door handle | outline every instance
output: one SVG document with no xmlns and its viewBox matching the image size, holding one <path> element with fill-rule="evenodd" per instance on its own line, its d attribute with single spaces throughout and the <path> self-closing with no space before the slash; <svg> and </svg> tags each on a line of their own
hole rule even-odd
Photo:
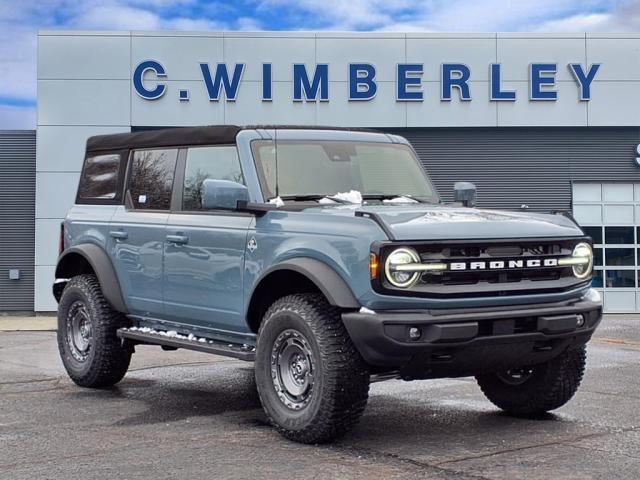
<svg viewBox="0 0 640 480">
<path fill-rule="evenodd" d="M 124 240 L 128 238 L 128 234 L 126 231 L 118 230 L 116 231 L 110 231 L 109 234 L 112 238 L 117 239 Z"/>
<path fill-rule="evenodd" d="M 189 239 L 189 237 L 185 235 L 166 235 L 166 240 L 171 243 L 173 243 L 179 245 L 187 244 Z"/>
</svg>

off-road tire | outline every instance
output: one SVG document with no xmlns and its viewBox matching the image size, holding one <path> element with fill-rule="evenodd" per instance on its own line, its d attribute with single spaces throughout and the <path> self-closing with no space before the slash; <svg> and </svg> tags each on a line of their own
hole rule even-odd
<svg viewBox="0 0 640 480">
<path fill-rule="evenodd" d="M 485 396 L 495 405 L 511 415 L 519 417 L 534 417 L 558 408 L 567 403 L 576 392 L 580 384 L 584 373 L 586 361 L 586 347 L 582 346 L 578 348 L 569 349 L 546 363 L 532 366 L 531 376 L 523 383 L 519 385 L 509 385 L 496 374 L 482 375 L 476 377 L 478 383 Z"/>
<path fill-rule="evenodd" d="M 261 402 L 270 422 L 284 437 L 297 442 L 311 444 L 330 442 L 339 438 L 355 426 L 366 406 L 370 379 L 367 366 L 352 342 L 342 322 L 339 308 L 330 305 L 321 294 L 294 294 L 276 300 L 264 315 L 258 336 L 255 366 L 257 388 Z M 294 411 L 285 404 L 276 391 L 276 382 L 272 377 L 272 353 L 280 335 L 293 331 L 301 333 L 306 339 L 314 362 L 313 389 L 307 404 L 298 411 Z"/>
<path fill-rule="evenodd" d="M 71 379 L 79 386 L 93 388 L 100 388 L 112 386 L 121 380 L 126 373 L 130 363 L 132 349 L 123 343 L 116 333 L 119 328 L 127 326 L 127 320 L 125 316 L 113 309 L 103 295 L 100 285 L 95 275 L 86 274 L 73 277 L 65 287 L 59 302 L 58 313 L 58 331 L 57 336 L 60 355 L 64 366 Z M 68 334 L 68 321 L 70 310 L 75 305 L 84 306 L 90 320 L 91 338 L 86 358 L 80 360 L 74 357 Z"/>
</svg>

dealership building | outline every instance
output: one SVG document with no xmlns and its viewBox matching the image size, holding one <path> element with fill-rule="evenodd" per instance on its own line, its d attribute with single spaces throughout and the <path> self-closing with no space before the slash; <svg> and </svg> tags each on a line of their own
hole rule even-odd
<svg viewBox="0 0 640 480">
<path fill-rule="evenodd" d="M 640 34 L 486 34 L 267 32 L 148 32 L 40 31 L 38 38 L 37 132 L 0 132 L 0 307 L 0 311 L 15 310 L 55 311 L 56 305 L 50 291 L 58 252 L 59 225 L 74 200 L 87 137 L 94 135 L 173 126 L 233 124 L 269 124 L 371 127 L 409 138 L 444 201 L 451 201 L 454 181 L 471 181 L 477 185 L 479 206 L 498 209 L 569 210 L 594 239 L 597 264 L 594 285 L 603 291 L 606 312 L 640 313 Z"/>
</svg>

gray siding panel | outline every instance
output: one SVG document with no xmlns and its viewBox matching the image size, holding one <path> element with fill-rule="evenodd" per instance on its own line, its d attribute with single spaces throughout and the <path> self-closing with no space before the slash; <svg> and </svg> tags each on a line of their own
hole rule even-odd
<svg viewBox="0 0 640 480">
<path fill-rule="evenodd" d="M 35 188 L 36 150 L 36 131 L 0 131 L 0 311 L 32 311 L 34 294 Z M 9 269 L 20 269 L 20 280 L 9 280 Z"/>
<path fill-rule="evenodd" d="M 406 137 L 413 145 L 426 169 L 430 174 L 443 200 L 452 202 L 454 181 L 471 181 L 477 185 L 479 206 L 514 209 L 526 203 L 533 210 L 571 209 L 571 181 L 640 181 L 640 170 L 635 164 L 635 147 L 640 141 L 640 128 L 634 127 L 512 128 L 465 128 L 397 129 L 392 132 Z"/>
</svg>

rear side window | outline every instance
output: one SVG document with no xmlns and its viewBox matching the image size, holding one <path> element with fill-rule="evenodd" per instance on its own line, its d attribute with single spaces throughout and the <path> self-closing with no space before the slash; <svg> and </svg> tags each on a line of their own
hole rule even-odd
<svg viewBox="0 0 640 480">
<path fill-rule="evenodd" d="M 120 170 L 121 160 L 120 154 L 108 154 L 89 157 L 86 158 L 80 180 L 78 196 L 80 200 L 115 200 L 118 190 L 118 179 Z"/>
<path fill-rule="evenodd" d="M 135 209 L 170 210 L 173 184 L 178 153 L 178 149 L 159 149 L 157 150 L 140 150 L 134 151 L 131 166 L 131 173 L 129 183 L 129 192 Z"/>
<path fill-rule="evenodd" d="M 244 180 L 236 147 L 232 146 L 215 146 L 213 147 L 195 147 L 189 148 L 187 153 L 183 191 L 183 211 L 195 211 L 202 210 L 202 187 L 205 179 L 226 180 L 244 184 Z"/>
</svg>

